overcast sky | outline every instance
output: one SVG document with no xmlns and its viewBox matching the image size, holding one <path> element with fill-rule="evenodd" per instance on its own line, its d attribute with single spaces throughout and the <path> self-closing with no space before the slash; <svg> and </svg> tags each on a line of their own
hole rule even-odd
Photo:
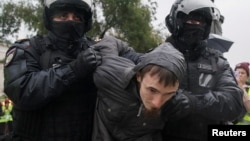
<svg viewBox="0 0 250 141">
<path fill-rule="evenodd" d="M 220 9 L 221 13 L 225 18 L 224 22 L 222 26 L 223 30 L 223 35 L 227 38 L 231 39 L 234 43 L 228 53 L 225 53 L 225 56 L 228 60 L 232 68 L 234 68 L 237 63 L 244 61 L 250 62 L 250 19 L 248 14 L 250 14 L 250 0 L 214 0 L 216 5 Z M 157 0 L 158 6 L 157 13 L 156 17 L 157 15 L 158 20 L 155 22 L 158 24 L 164 24 L 164 21 L 165 17 L 169 12 L 172 5 L 172 3 L 176 0 Z M 166 32 L 168 32 L 166 28 Z"/>
</svg>

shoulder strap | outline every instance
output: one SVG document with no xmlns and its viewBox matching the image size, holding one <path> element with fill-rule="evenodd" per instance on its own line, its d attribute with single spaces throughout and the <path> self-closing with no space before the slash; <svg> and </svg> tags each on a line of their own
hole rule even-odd
<svg viewBox="0 0 250 141">
<path fill-rule="evenodd" d="M 46 41 L 44 40 L 42 36 L 36 36 L 31 38 L 30 39 L 30 43 L 33 48 L 35 48 L 36 52 L 40 55 L 44 52 L 45 52 L 47 45 Z"/>
<path fill-rule="evenodd" d="M 31 37 L 30 42 L 31 46 L 34 47 L 34 48 L 40 57 L 40 58 L 39 62 L 42 68 L 48 68 L 50 59 L 51 52 L 50 51 L 46 52 L 46 51 L 51 44 L 48 38 L 46 37 L 40 36 L 36 36 L 32 38 Z"/>
<path fill-rule="evenodd" d="M 217 65 L 217 61 L 218 63 L 219 58 L 223 57 L 223 54 L 219 51 L 211 48 L 207 48 L 207 49 L 209 53 L 208 54 L 208 58 L 210 59 L 212 67 L 212 71 L 215 72 L 218 70 Z"/>
<path fill-rule="evenodd" d="M 29 47 L 30 46 L 29 41 L 29 39 L 20 39 L 22 40 L 18 40 L 13 43 L 15 44 L 12 44 L 10 48 L 9 48 L 7 52 L 11 50 L 12 49 L 17 47 L 18 48 L 24 49 Z"/>
</svg>

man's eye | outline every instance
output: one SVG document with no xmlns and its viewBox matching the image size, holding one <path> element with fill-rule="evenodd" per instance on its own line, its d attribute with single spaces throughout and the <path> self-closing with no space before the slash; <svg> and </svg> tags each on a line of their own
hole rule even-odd
<svg viewBox="0 0 250 141">
<path fill-rule="evenodd" d="M 66 15 L 62 15 L 60 16 L 58 17 L 60 18 L 64 18 L 62 19 L 66 18 Z"/>
<path fill-rule="evenodd" d="M 78 21 L 81 21 L 81 18 L 79 16 L 75 16 L 74 19 Z"/>
<path fill-rule="evenodd" d="M 65 18 L 67 16 L 64 14 L 58 14 L 53 17 L 60 18 Z"/>
<path fill-rule="evenodd" d="M 150 92 L 152 93 L 156 93 L 157 92 L 156 89 L 153 88 L 149 88 Z"/>
</svg>

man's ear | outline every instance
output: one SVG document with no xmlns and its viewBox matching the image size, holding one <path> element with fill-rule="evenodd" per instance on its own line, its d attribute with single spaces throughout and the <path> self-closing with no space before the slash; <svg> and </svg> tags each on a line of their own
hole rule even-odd
<svg viewBox="0 0 250 141">
<path fill-rule="evenodd" d="M 140 72 L 137 72 L 136 75 L 137 82 L 141 82 L 142 79 L 141 76 Z"/>
</svg>

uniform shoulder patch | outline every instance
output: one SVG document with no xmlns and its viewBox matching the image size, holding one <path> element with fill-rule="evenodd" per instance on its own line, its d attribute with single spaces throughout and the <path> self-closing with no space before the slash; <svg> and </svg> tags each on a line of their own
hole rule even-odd
<svg viewBox="0 0 250 141">
<path fill-rule="evenodd" d="M 7 67 L 12 61 L 16 53 L 16 48 L 14 48 L 10 50 L 6 53 L 6 56 L 4 62 L 4 66 Z"/>
</svg>

